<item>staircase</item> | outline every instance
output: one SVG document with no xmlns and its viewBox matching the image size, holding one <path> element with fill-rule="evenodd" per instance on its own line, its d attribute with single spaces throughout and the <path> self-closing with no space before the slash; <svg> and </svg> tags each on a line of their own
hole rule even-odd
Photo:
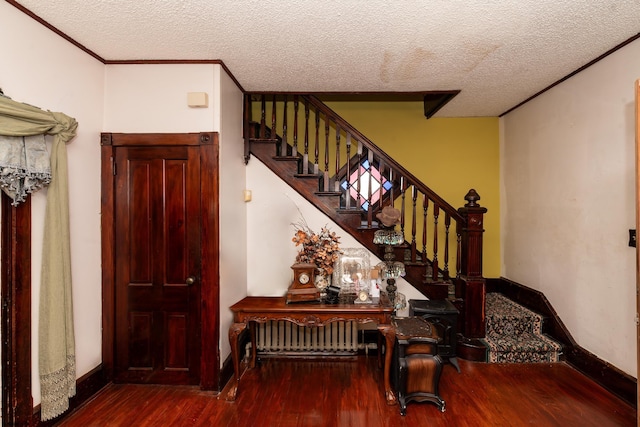
<svg viewBox="0 0 640 427">
<path fill-rule="evenodd" d="M 373 236 L 378 227 L 375 216 L 385 206 L 392 205 L 402 213 L 400 223 L 395 227 L 405 235 L 405 244 L 394 248 L 396 259 L 405 263 L 406 273 L 405 280 L 430 299 L 451 299 L 461 312 L 466 337 L 484 337 L 484 280 L 482 276 L 482 216 L 486 210 L 477 203 L 479 197 L 473 189 L 467 194 L 465 207 L 457 209 L 444 200 L 318 99 L 309 95 L 294 95 L 254 93 L 245 95 L 244 123 L 245 161 L 255 157 L 363 245 L 382 259 L 383 249 L 373 244 Z"/>
<path fill-rule="evenodd" d="M 558 362 L 562 351 L 562 345 L 542 333 L 543 317 L 536 313 L 518 304 L 499 293 L 488 293 L 486 297 L 486 337 L 482 340 L 488 348 L 487 361 L 495 363 L 525 363 Z"/>
</svg>

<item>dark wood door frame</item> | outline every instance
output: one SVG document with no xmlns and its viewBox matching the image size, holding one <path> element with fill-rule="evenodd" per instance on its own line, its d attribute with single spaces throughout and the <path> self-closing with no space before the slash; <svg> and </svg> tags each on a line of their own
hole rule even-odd
<svg viewBox="0 0 640 427">
<path fill-rule="evenodd" d="M 31 197 L 27 197 L 25 201 L 16 207 L 11 206 L 11 199 L 2 192 L 0 200 L 2 218 L 0 231 L 2 250 L 1 263 L 2 327 L 2 417 L 3 425 L 28 426 L 31 420 L 33 409 L 33 402 L 31 386 L 31 242 Z"/>
<path fill-rule="evenodd" d="M 101 169 L 102 179 L 101 198 L 102 212 L 101 216 L 102 252 L 102 293 L 103 299 L 102 322 L 103 326 L 102 341 L 102 353 L 104 373 L 109 381 L 113 380 L 114 372 L 115 302 L 115 250 L 115 192 L 119 190 L 114 187 L 114 169 L 115 149 L 119 146 L 145 146 L 182 145 L 201 146 L 201 194 L 200 198 L 201 212 L 201 253 L 202 265 L 200 281 L 201 287 L 201 351 L 200 388 L 207 390 L 220 390 L 219 325 L 220 321 L 219 300 L 219 211 L 218 134 L 214 132 L 207 133 L 167 134 L 148 133 L 143 134 L 103 133 L 101 137 Z"/>
</svg>

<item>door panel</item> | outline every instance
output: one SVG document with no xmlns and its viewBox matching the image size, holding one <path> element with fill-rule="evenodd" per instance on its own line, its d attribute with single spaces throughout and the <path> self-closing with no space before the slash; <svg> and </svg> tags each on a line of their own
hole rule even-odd
<svg viewBox="0 0 640 427">
<path fill-rule="evenodd" d="M 200 275 L 200 169 L 199 146 L 165 146 L 161 147 L 116 147 L 115 238 L 116 242 L 115 325 L 115 381 L 172 384 L 197 384 L 199 380 L 200 358 L 200 285 L 197 279 Z M 192 284 L 187 283 L 189 277 L 195 277 Z"/>
</svg>

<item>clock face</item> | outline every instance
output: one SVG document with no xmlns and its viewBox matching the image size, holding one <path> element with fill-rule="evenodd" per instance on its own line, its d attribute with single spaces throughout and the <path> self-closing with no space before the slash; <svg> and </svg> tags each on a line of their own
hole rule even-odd
<svg viewBox="0 0 640 427">
<path fill-rule="evenodd" d="M 298 281 L 302 284 L 306 284 L 309 282 L 310 278 L 308 274 L 306 273 L 300 273 L 298 277 Z"/>
<path fill-rule="evenodd" d="M 363 302 L 368 300 L 368 293 L 365 291 L 360 291 L 358 295 L 359 300 Z"/>
</svg>

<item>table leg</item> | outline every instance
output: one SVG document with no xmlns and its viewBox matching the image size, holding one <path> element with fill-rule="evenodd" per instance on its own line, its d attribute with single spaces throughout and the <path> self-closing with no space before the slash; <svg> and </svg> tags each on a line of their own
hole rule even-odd
<svg viewBox="0 0 640 427">
<path fill-rule="evenodd" d="M 249 363 L 250 368 L 255 368 L 256 364 L 257 354 L 257 350 L 256 345 L 257 347 L 256 338 L 256 322 L 250 322 L 249 325 L 250 334 L 251 350 L 251 356 L 250 365 Z"/>
<path fill-rule="evenodd" d="M 386 345 L 385 352 L 384 377 L 385 397 L 388 405 L 395 405 L 397 401 L 396 397 L 391 387 L 390 374 L 393 354 L 393 350 L 395 343 L 395 328 L 387 324 L 383 324 L 378 326 L 379 331 L 385 338 Z"/>
<path fill-rule="evenodd" d="M 233 323 L 229 330 L 229 341 L 231 349 L 232 358 L 234 370 L 234 378 L 226 400 L 231 401 L 235 401 L 240 379 L 240 351 L 238 341 L 239 334 L 247 327 L 247 323 Z"/>
</svg>

